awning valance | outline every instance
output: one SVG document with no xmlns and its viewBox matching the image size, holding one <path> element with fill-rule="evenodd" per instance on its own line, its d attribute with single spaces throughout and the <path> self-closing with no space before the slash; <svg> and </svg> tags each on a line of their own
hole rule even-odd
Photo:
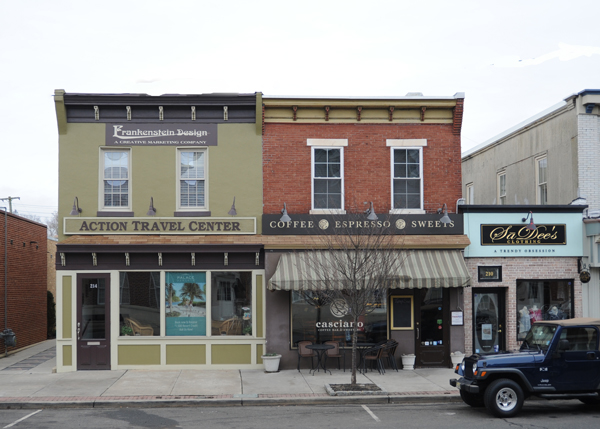
<svg viewBox="0 0 600 429">
<path fill-rule="evenodd" d="M 417 288 L 464 287 L 470 285 L 470 277 L 463 256 L 459 250 L 397 250 L 397 261 L 390 274 L 401 281 L 396 282 L 398 288 Z M 323 276 L 318 274 L 312 262 L 318 259 L 325 265 L 337 259 L 327 255 L 332 251 L 319 251 L 308 258 L 303 252 L 296 252 L 275 254 L 267 254 L 267 258 L 272 257 L 279 257 L 275 272 L 268 282 L 268 288 L 272 290 L 312 290 L 337 288 L 335 281 L 324 281 Z"/>
</svg>

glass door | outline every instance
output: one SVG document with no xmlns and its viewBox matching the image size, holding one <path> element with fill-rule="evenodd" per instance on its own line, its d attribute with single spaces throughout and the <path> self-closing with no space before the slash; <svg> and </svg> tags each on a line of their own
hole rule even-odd
<svg viewBox="0 0 600 429">
<path fill-rule="evenodd" d="M 449 317 L 448 292 L 443 288 L 432 288 L 428 289 L 415 290 L 415 337 L 416 365 L 424 367 L 431 366 L 445 366 L 449 365 Z"/>
<path fill-rule="evenodd" d="M 78 274 L 77 297 L 77 325 L 76 329 L 77 341 L 77 370 L 96 369 L 110 369 L 110 315 L 109 308 L 110 299 L 109 295 L 110 289 L 110 274 Z"/>
<path fill-rule="evenodd" d="M 505 299 L 505 290 L 502 288 L 474 288 L 473 291 L 473 335 L 473 348 L 474 352 L 479 354 L 496 353 L 505 349 L 505 307 L 504 303 Z"/>
</svg>

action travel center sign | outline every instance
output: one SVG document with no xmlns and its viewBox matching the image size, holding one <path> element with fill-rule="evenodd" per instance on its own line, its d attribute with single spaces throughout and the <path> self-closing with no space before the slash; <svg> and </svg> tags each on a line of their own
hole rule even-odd
<svg viewBox="0 0 600 429">
<path fill-rule="evenodd" d="M 369 220 L 352 215 L 289 215 L 293 219 L 288 222 L 280 221 L 281 215 L 262 215 L 262 235 L 314 235 L 323 234 L 327 235 L 344 234 L 368 234 L 373 233 L 419 235 L 463 235 L 463 216 L 458 214 L 448 214 L 452 222 L 444 224 L 440 220 L 442 215 L 436 214 L 390 215 L 380 215 L 378 220 Z"/>
<path fill-rule="evenodd" d="M 256 234 L 256 218 L 229 217 L 223 218 L 212 217 L 208 218 L 189 217 L 163 218 L 148 218 L 114 217 L 108 218 L 104 217 L 98 218 L 69 217 L 64 219 L 64 235 L 104 235 L 117 234 L 140 235 L 219 235 L 242 234 Z"/>
<path fill-rule="evenodd" d="M 131 124 L 106 124 L 106 146 L 168 146 L 172 145 L 183 146 L 187 145 L 192 146 L 217 146 L 217 124 L 209 124 L 155 124 L 129 123 Z"/>
</svg>

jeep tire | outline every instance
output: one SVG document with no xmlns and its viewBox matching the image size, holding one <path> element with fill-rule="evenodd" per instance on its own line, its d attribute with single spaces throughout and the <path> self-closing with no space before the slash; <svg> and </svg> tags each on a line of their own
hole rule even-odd
<svg viewBox="0 0 600 429">
<path fill-rule="evenodd" d="M 485 405 L 483 395 L 468 392 L 461 390 L 459 392 L 462 400 L 466 404 L 470 406 L 475 408 L 482 407 Z"/>
<path fill-rule="evenodd" d="M 508 379 L 499 379 L 492 382 L 485 391 L 484 396 L 484 402 L 487 409 L 490 413 L 497 417 L 512 417 L 518 414 L 522 407 L 525 399 L 523 391 L 519 384 L 512 380 Z"/>
</svg>

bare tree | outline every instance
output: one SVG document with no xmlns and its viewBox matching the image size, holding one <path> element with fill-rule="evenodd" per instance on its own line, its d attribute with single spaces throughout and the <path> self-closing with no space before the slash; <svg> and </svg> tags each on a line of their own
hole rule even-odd
<svg viewBox="0 0 600 429">
<path fill-rule="evenodd" d="M 405 256 L 401 251 L 405 237 L 392 234 L 389 221 L 366 221 L 363 214 L 344 217 L 341 228 L 336 228 L 334 234 L 314 236 L 313 251 L 300 253 L 300 260 L 304 267 L 297 267 L 306 274 L 304 288 L 313 291 L 327 291 L 327 298 L 337 314 L 346 314 L 351 317 L 352 347 L 352 367 L 351 384 L 356 386 L 357 355 L 357 344 L 359 320 L 387 301 L 387 294 L 390 289 L 400 287 L 407 279 L 402 276 L 401 269 Z"/>
<path fill-rule="evenodd" d="M 46 223 L 48 231 L 48 237 L 57 237 L 58 235 L 58 211 L 54 211 L 50 217 L 46 219 Z"/>
</svg>

